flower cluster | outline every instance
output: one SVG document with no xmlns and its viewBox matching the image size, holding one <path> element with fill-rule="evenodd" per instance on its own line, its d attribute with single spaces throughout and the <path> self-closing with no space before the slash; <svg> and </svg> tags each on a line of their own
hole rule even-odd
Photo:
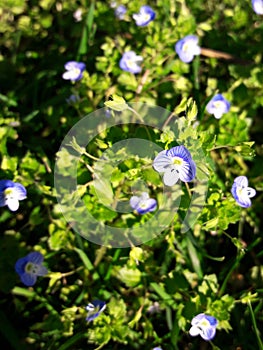
<svg viewBox="0 0 263 350">
<path fill-rule="evenodd" d="M 216 318 L 212 316 L 201 313 L 194 317 L 191 322 L 192 327 L 190 328 L 189 333 L 191 336 L 195 336 L 200 335 L 204 340 L 208 341 L 213 339 L 216 333 L 216 328 L 218 324 L 218 322 Z"/>
</svg>

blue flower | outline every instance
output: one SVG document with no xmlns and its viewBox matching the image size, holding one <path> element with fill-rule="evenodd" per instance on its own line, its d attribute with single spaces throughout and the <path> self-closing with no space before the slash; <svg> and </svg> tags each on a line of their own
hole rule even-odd
<svg viewBox="0 0 263 350">
<path fill-rule="evenodd" d="M 0 180 L 0 207 L 7 205 L 10 210 L 12 211 L 16 211 L 19 207 L 19 201 L 25 199 L 27 194 L 27 192 L 24 186 L 19 183 L 12 182 L 11 180 Z"/>
<path fill-rule="evenodd" d="M 143 214 L 154 211 L 156 209 L 157 205 L 157 203 L 155 199 L 149 198 L 149 194 L 145 192 L 143 192 L 140 197 L 138 196 L 132 196 L 130 199 L 130 203 L 131 207 L 135 210 L 140 214 Z"/>
<path fill-rule="evenodd" d="M 62 78 L 66 80 L 70 80 L 73 82 L 80 80 L 83 76 L 83 71 L 85 70 L 86 66 L 83 62 L 69 61 L 64 66 L 67 72 L 63 73 Z"/>
<path fill-rule="evenodd" d="M 133 14 L 132 16 L 135 21 L 137 26 L 146 26 L 149 22 L 153 21 L 156 15 L 152 8 L 150 6 L 144 5 L 145 6 L 141 6 L 141 7 L 138 14 Z"/>
<path fill-rule="evenodd" d="M 151 350 L 162 350 L 162 348 L 160 347 L 156 347 Z"/>
<path fill-rule="evenodd" d="M 216 333 L 216 328 L 218 324 L 218 322 L 216 318 L 212 316 L 201 313 L 194 317 L 191 322 L 192 327 L 190 328 L 189 333 L 191 336 L 195 336 L 200 335 L 204 340 L 208 341 L 214 338 L 214 337 Z"/>
<path fill-rule="evenodd" d="M 195 55 L 200 55 L 201 51 L 201 49 L 198 45 L 198 37 L 194 35 L 188 35 L 182 39 L 177 42 L 175 46 L 175 50 L 179 57 L 183 62 L 188 63 L 192 61 Z"/>
<path fill-rule="evenodd" d="M 156 157 L 153 162 L 153 166 L 156 171 L 160 173 L 164 173 L 163 179 L 165 186 L 172 186 L 177 183 L 179 179 L 184 182 L 189 182 L 193 180 L 196 174 L 196 167 L 195 163 L 192 158 L 190 153 L 184 146 L 180 145 L 172 148 L 169 150 L 160 152 Z"/>
<path fill-rule="evenodd" d="M 119 65 L 122 70 L 130 72 L 136 74 L 141 72 L 141 68 L 139 65 L 143 60 L 144 59 L 140 56 L 137 56 L 135 52 L 133 51 L 129 51 L 124 53 L 120 61 Z"/>
<path fill-rule="evenodd" d="M 263 0 L 252 0 L 252 6 L 255 13 L 259 15 L 263 15 Z"/>
<path fill-rule="evenodd" d="M 86 319 L 88 322 L 92 321 L 98 317 L 105 309 L 106 307 L 106 303 L 103 301 L 98 300 L 94 300 L 86 306 L 86 309 L 88 312 Z"/>
<path fill-rule="evenodd" d="M 127 8 L 123 5 L 122 4 L 120 5 L 116 8 L 115 8 L 114 12 L 116 17 L 121 20 L 123 19 L 127 11 Z"/>
<path fill-rule="evenodd" d="M 70 98 L 66 98 L 66 102 L 70 105 L 73 105 L 79 102 L 80 101 L 80 97 L 77 95 L 72 94 L 68 97 Z"/>
<path fill-rule="evenodd" d="M 42 264 L 42 263 L 44 259 L 42 254 L 38 252 L 33 252 L 31 253 L 30 253 L 26 256 L 22 258 L 18 259 L 15 265 L 15 270 L 18 274 L 20 277 L 21 282 L 27 286 L 33 286 L 36 282 L 38 276 L 43 276 L 47 274 L 48 272 L 46 268 Z"/>
<path fill-rule="evenodd" d="M 240 176 L 236 178 L 235 179 L 231 189 L 231 192 L 238 205 L 242 207 L 247 208 L 251 206 L 251 202 L 250 198 L 255 196 L 256 192 L 254 188 L 248 187 L 248 181 L 247 177 L 243 176 Z"/>
<path fill-rule="evenodd" d="M 230 103 L 220 94 L 216 94 L 208 103 L 206 107 L 206 111 L 207 109 L 208 113 L 213 114 L 216 119 L 220 119 L 221 118 L 223 114 L 228 112 L 230 108 Z"/>
</svg>

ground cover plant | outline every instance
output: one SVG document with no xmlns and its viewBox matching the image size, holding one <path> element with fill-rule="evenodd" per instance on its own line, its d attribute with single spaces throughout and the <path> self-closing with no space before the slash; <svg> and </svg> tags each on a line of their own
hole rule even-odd
<svg viewBox="0 0 263 350">
<path fill-rule="evenodd" d="M 1 31 L 0 72 L 0 203 L 1 243 L 0 286 L 1 299 L 0 322 L 1 344 L 4 349 L 80 350 L 85 349 L 141 349 L 170 350 L 193 349 L 250 350 L 263 349 L 263 263 L 262 224 L 263 150 L 262 146 L 263 76 L 262 56 L 263 34 L 263 1 L 205 1 L 201 0 L 111 1 L 0 0 Z"/>
</svg>

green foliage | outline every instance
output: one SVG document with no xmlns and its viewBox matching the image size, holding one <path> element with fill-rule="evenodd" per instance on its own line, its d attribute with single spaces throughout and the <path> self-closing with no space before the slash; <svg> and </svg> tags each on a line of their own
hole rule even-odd
<svg viewBox="0 0 263 350">
<path fill-rule="evenodd" d="M 1 237 L 0 276 L 1 305 L 0 324 L 3 348 L 42 350 L 93 349 L 151 349 L 158 346 L 165 350 L 209 348 L 227 350 L 240 348 L 248 350 L 262 349 L 263 310 L 262 199 L 263 178 L 262 147 L 262 91 L 263 75 L 261 46 L 263 39 L 261 17 L 254 13 L 250 1 L 157 0 L 147 2 L 156 12 L 156 19 L 144 27 L 137 27 L 131 15 L 137 13 L 141 5 L 139 0 L 120 2 L 128 8 L 123 20 L 117 19 L 108 1 L 3 0 L 0 4 L 0 80 L 0 178 L 22 183 L 27 188 L 27 198 L 21 202 L 18 211 L 12 212 L 5 206 L 0 208 Z M 167 189 L 163 185 L 161 176 L 152 167 L 153 158 L 161 151 L 182 144 L 188 148 L 197 166 L 196 178 L 193 182 Z M 32 287 L 23 287 L 14 269 L 16 260 L 32 251 L 41 252 L 49 272 Z M 192 317 L 204 312 L 218 318 L 217 332 L 213 341 L 204 345 L 200 337 L 192 338 L 188 335 Z M 234 178 L 241 175 L 248 176 L 249 185 L 258 191 L 249 209 L 241 208 L 230 193 Z M 202 53 L 189 64 L 180 61 L 173 48 L 178 40 L 189 34 L 198 35 Z M 130 208 L 130 197 L 144 191 L 157 200 L 158 211 L 140 215 Z M 206 104 L 217 93 L 222 93 L 231 103 L 230 111 L 217 120 L 205 110 Z M 119 62 L 124 52 L 132 50 L 143 57 L 142 72 L 136 75 L 120 70 Z M 83 78 L 74 83 L 62 79 L 65 63 L 72 60 L 84 62 L 86 66 Z M 107 308 L 93 321 L 87 323 L 85 306 L 96 299 L 104 300 Z M 110 242 L 120 243 L 124 235 L 128 243 L 126 247 L 99 246 L 95 244 L 101 236 Z M 91 115 L 93 120 L 78 134 L 71 128 Z M 59 148 L 69 130 L 73 130 L 64 148 Z M 81 10 L 82 18 L 79 22 L 72 16 L 76 10 Z M 65 103 L 72 93 L 79 98 L 76 102 Z M 121 235 L 109 233 L 106 228 L 123 230 Z M 155 116 L 149 106 L 162 106 Z M 147 238 L 141 246 L 135 246 L 142 236 Z M 137 229 L 131 238 L 126 232 L 132 228 Z M 149 119 L 159 127 L 148 125 Z M 161 224 L 162 232 L 154 233 Z M 144 106 L 137 109 L 135 102 Z"/>
</svg>

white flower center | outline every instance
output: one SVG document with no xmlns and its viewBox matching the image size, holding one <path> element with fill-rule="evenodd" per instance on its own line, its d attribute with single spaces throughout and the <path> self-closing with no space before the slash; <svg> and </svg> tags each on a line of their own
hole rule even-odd
<svg viewBox="0 0 263 350">
<path fill-rule="evenodd" d="M 31 262 L 28 262 L 25 267 L 25 272 L 30 273 L 28 274 L 38 275 L 39 269 L 40 269 L 39 265 L 35 264 Z"/>
<path fill-rule="evenodd" d="M 224 109 L 224 102 L 222 101 L 215 101 L 213 104 L 215 108 L 219 110 Z"/>
</svg>

